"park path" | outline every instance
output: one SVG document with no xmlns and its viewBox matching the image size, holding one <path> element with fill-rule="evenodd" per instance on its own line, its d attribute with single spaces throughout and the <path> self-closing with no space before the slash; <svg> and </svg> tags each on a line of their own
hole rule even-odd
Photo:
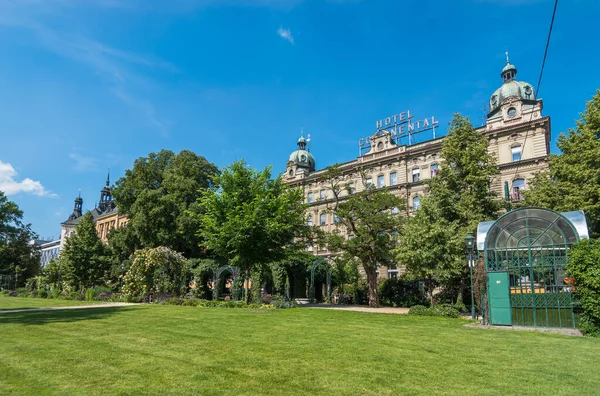
<svg viewBox="0 0 600 396">
<path fill-rule="evenodd" d="M 365 306 L 358 306 L 350 305 L 346 306 L 340 305 L 314 304 L 306 304 L 300 306 L 304 308 L 324 309 L 339 310 L 359 312 L 377 313 L 392 314 L 407 314 L 409 310 L 408 308 L 380 307 L 376 308 Z"/>
<path fill-rule="evenodd" d="M 108 307 L 121 307 L 125 306 L 140 305 L 133 303 L 108 303 L 104 304 L 96 304 L 88 305 L 68 306 L 50 307 L 36 308 L 29 308 L 6 310 L 0 310 L 0 314 L 14 313 L 29 312 L 34 312 L 53 311 L 57 310 L 80 309 L 105 308 Z"/>
</svg>

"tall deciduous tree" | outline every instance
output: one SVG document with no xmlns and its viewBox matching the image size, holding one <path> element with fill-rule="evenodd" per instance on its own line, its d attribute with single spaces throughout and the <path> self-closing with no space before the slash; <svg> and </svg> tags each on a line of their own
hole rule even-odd
<svg viewBox="0 0 600 396">
<path fill-rule="evenodd" d="M 377 286 L 377 265 L 389 265 L 394 262 L 392 250 L 395 245 L 395 233 L 400 230 L 403 220 L 399 214 L 392 214 L 392 209 L 399 208 L 398 213 L 405 202 L 385 189 L 377 189 L 368 184 L 364 190 L 357 193 L 352 192 L 349 185 L 342 185 L 341 178 L 341 172 L 338 166 L 332 166 L 327 169 L 324 176 L 334 197 L 333 202 L 327 210 L 335 216 L 336 231 L 325 235 L 324 242 L 332 252 L 342 252 L 351 257 L 356 257 L 360 262 L 367 277 L 369 292 L 369 305 L 375 307 L 379 305 Z M 361 171 L 364 185 L 367 176 L 365 172 Z M 341 197 L 344 190 L 348 192 L 346 197 Z M 343 236 L 342 229 L 346 232 L 347 236 Z"/>
<path fill-rule="evenodd" d="M 8 200 L 2 191 L 0 191 L 0 274 L 16 279 L 17 285 L 14 287 L 24 284 L 26 279 L 37 274 L 40 268 L 39 259 L 35 246 L 29 243 L 38 236 L 31 229 L 31 225 L 22 223 L 23 213 L 15 203 Z"/>
<path fill-rule="evenodd" d="M 67 281 L 75 288 L 80 287 L 86 288 L 97 285 L 103 284 L 110 268 L 110 262 L 106 254 L 105 247 L 97 234 L 94 221 L 92 215 L 88 212 L 81 219 L 77 225 L 74 233 L 66 240 L 65 247 L 59 259 L 63 268 L 68 277 Z"/>
<path fill-rule="evenodd" d="M 464 289 L 467 264 L 464 255 L 464 238 L 467 233 L 475 230 L 479 222 L 496 218 L 503 202 L 491 190 L 492 177 L 499 173 L 495 161 L 488 151 L 488 143 L 487 138 L 474 129 L 467 117 L 455 114 L 449 126 L 448 136 L 444 139 L 441 155 L 444 160 L 437 176 L 427 180 L 428 196 L 424 198 L 420 209 L 415 212 L 402 236 L 396 253 L 399 261 L 407 266 L 407 271 L 414 276 L 442 282 L 448 285 L 454 282 L 460 291 Z"/>
<path fill-rule="evenodd" d="M 561 133 L 558 138 L 557 146 L 563 154 L 557 155 L 551 154 L 549 160 L 549 171 L 537 174 L 529 183 L 530 189 L 524 193 L 527 205 L 539 206 L 561 211 L 583 210 L 586 215 L 591 232 L 594 237 L 600 236 L 600 90 L 597 91 L 593 98 L 587 103 L 585 112 L 581 114 L 581 120 L 576 121 L 576 129 L 569 129 L 567 134 Z"/>
<path fill-rule="evenodd" d="M 152 247 L 165 246 L 182 253 L 187 257 L 201 257 L 202 249 L 196 232 L 199 226 L 199 219 L 193 214 L 202 212 L 198 201 L 202 191 L 208 189 L 218 172 L 217 167 L 201 156 L 184 149 L 178 155 L 168 150 L 162 150 L 158 153 L 152 153 L 136 160 L 132 170 L 126 171 L 125 176 L 117 181 L 113 194 L 120 212 L 128 215 L 127 236 L 121 233 L 118 244 L 126 243 L 129 253 L 140 247 Z"/>
<path fill-rule="evenodd" d="M 200 201 L 205 213 L 199 216 L 200 225 L 198 236 L 203 239 L 207 247 L 218 255 L 227 259 L 231 265 L 238 266 L 246 280 L 250 279 L 251 271 L 263 265 L 283 258 L 287 249 L 293 249 L 296 237 L 304 233 L 306 228 L 303 199 L 301 191 L 286 187 L 280 178 L 272 179 L 269 167 L 259 172 L 249 168 L 245 161 L 238 161 L 223 170 L 216 180 L 215 186 L 206 192 Z M 249 294 L 247 291 L 244 298 L 248 301 Z"/>
</svg>

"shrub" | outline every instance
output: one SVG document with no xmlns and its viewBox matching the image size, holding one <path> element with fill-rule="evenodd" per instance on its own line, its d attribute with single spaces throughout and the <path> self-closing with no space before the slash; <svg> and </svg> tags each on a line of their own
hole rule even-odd
<svg viewBox="0 0 600 396">
<path fill-rule="evenodd" d="M 172 297 L 161 301 L 158 301 L 159 304 L 166 305 L 183 305 L 181 304 L 185 301 L 181 298 L 176 297 Z"/>
<path fill-rule="evenodd" d="M 428 305 L 428 300 L 419 285 L 419 281 L 411 281 L 395 278 L 388 278 L 380 282 L 378 289 L 380 304 L 385 306 L 404 307 L 410 307 L 414 305 Z"/>
<path fill-rule="evenodd" d="M 458 311 L 462 313 L 466 313 L 469 312 L 469 308 L 468 310 L 467 307 L 463 302 L 459 301 L 452 305 Z"/>
<path fill-rule="evenodd" d="M 85 294 L 85 299 L 86 301 L 90 301 L 97 300 L 98 298 L 99 293 L 95 289 L 91 288 L 87 288 Z"/>
<path fill-rule="evenodd" d="M 278 295 L 273 297 L 271 302 L 272 306 L 276 309 L 293 308 L 297 307 L 298 305 L 294 299 L 289 300 L 282 296 Z"/>
<path fill-rule="evenodd" d="M 0 295 L 4 296 L 8 296 L 10 292 L 9 290 L 2 290 L 1 292 L 0 290 Z"/>
<path fill-rule="evenodd" d="M 182 296 L 186 294 L 189 286 L 189 271 L 188 264 L 185 258 L 179 253 L 166 247 L 139 249 L 134 254 L 134 259 L 129 269 L 123 279 L 123 283 L 122 292 L 129 296 L 143 297 L 155 294 L 161 294 L 170 293 Z"/>
<path fill-rule="evenodd" d="M 38 289 L 37 292 L 37 297 L 40 298 L 47 298 L 48 296 L 48 292 L 46 290 L 42 289 Z"/>
<path fill-rule="evenodd" d="M 583 240 L 576 244 L 572 250 L 569 264 L 567 269 L 569 276 L 575 279 L 574 292 L 580 303 L 582 312 L 579 327 L 582 333 L 589 336 L 600 337 L 600 242 L 596 240 Z"/>
<path fill-rule="evenodd" d="M 66 299 L 71 300 L 82 300 L 82 296 L 80 292 L 72 291 L 66 297 Z"/>
<path fill-rule="evenodd" d="M 454 318 L 459 318 L 460 314 L 458 310 L 451 305 L 445 304 L 440 304 L 430 308 L 428 308 L 422 305 L 417 305 L 410 308 L 408 313 L 409 315 L 430 316 L 438 316 Z"/>
<path fill-rule="evenodd" d="M 410 308 L 408 314 L 411 315 L 429 316 L 433 316 L 433 311 L 426 307 L 422 305 L 415 305 Z"/>
<path fill-rule="evenodd" d="M 434 312 L 434 316 L 440 316 L 454 318 L 458 318 L 460 317 L 460 313 L 453 305 L 445 304 L 438 304 L 431 308 L 430 309 Z"/>
<path fill-rule="evenodd" d="M 51 297 L 55 299 L 56 299 L 60 297 L 62 292 L 61 291 L 60 289 L 53 289 L 51 293 Z"/>
</svg>

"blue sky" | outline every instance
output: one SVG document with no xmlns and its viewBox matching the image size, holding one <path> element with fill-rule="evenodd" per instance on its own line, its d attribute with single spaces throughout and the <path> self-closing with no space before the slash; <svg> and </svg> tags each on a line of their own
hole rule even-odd
<svg viewBox="0 0 600 396">
<path fill-rule="evenodd" d="M 371 134 L 378 119 L 410 109 L 416 118 L 434 115 L 444 130 L 454 111 L 466 114 L 477 125 L 482 124 L 483 108 L 492 92 L 501 85 L 500 70 L 504 65 L 506 48 L 519 71 L 517 78 L 536 85 L 553 5 L 553 0 L 459 0 L 453 1 L 327 0 L 0 0 L 0 186 L 25 211 L 25 218 L 43 238 L 60 234 L 59 223 L 67 218 L 80 188 L 86 210 L 94 206 L 110 166 L 113 182 L 132 166 L 134 159 L 160 149 L 191 149 L 221 167 L 243 158 L 254 167 L 274 166 L 274 171 L 281 172 L 302 128 L 310 137 L 318 168 L 356 158 L 359 138 Z M 544 101 L 544 114 L 552 117 L 553 148 L 558 133 L 571 127 L 600 84 L 597 23 L 600 1 L 571 0 L 560 2 L 540 94 Z"/>
</svg>

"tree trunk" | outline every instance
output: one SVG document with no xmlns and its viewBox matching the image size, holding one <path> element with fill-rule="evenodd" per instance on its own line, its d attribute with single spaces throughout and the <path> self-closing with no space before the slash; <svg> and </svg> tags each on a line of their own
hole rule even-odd
<svg viewBox="0 0 600 396">
<path fill-rule="evenodd" d="M 377 281 L 376 268 L 367 270 L 366 266 L 364 266 L 367 277 L 368 288 L 369 296 L 369 307 L 377 307 L 379 306 L 377 286 Z"/>
<path fill-rule="evenodd" d="M 243 283 L 244 288 L 245 292 L 244 297 L 244 303 L 247 304 L 249 303 L 250 287 L 250 270 L 246 270 L 245 273 L 245 284 Z"/>
</svg>

